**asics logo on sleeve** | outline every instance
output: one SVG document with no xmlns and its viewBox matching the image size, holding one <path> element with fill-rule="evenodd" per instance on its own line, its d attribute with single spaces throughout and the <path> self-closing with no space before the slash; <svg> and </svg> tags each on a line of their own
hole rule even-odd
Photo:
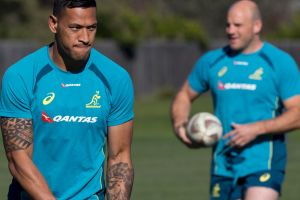
<svg viewBox="0 0 300 200">
<path fill-rule="evenodd" d="M 48 105 L 53 101 L 55 97 L 55 93 L 53 92 L 48 93 L 47 95 L 43 100 L 43 105 Z"/>
</svg>

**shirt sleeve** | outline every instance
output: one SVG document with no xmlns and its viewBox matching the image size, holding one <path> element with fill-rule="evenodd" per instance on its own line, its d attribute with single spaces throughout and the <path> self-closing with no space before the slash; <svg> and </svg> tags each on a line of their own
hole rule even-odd
<svg viewBox="0 0 300 200">
<path fill-rule="evenodd" d="M 209 88 L 209 62 L 208 55 L 206 54 L 197 61 L 194 67 L 188 77 L 188 82 L 190 86 L 195 92 L 200 93 L 206 92 Z"/>
<path fill-rule="evenodd" d="M 12 70 L 8 69 L 4 75 L 2 81 L 2 87 L 0 101 L 0 116 L 6 117 L 21 118 L 32 118 L 31 112 L 30 99 L 28 93 L 28 91 L 25 84 L 25 81 L 21 75 L 17 73 Z"/>
<path fill-rule="evenodd" d="M 295 61 L 291 56 L 287 55 L 286 57 L 281 60 L 281 66 L 279 70 L 277 71 L 277 75 L 279 82 L 278 84 L 280 97 L 281 97 L 283 101 L 287 100 L 287 99 L 296 95 L 300 95 L 300 76 L 299 69 Z"/>
<path fill-rule="evenodd" d="M 134 103 L 134 92 L 133 85 L 131 79 L 127 73 L 126 72 L 126 76 L 120 79 L 117 84 L 115 84 L 113 89 L 112 90 L 112 106 L 108 119 L 108 126 L 115 126 L 126 122 L 130 120 L 134 117 L 133 107 Z"/>
</svg>

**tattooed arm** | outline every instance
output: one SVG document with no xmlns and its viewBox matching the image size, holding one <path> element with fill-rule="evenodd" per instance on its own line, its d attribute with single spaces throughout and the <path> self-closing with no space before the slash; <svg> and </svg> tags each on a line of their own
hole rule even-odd
<svg viewBox="0 0 300 200">
<path fill-rule="evenodd" d="M 131 159 L 131 149 L 132 133 L 133 121 L 130 121 L 121 125 L 109 127 L 108 144 L 108 150 L 107 185 L 107 192 L 109 200 L 129 200 L 130 198 L 134 177 L 134 173 L 132 164 Z"/>
<path fill-rule="evenodd" d="M 50 190 L 45 180 L 37 168 L 32 161 L 33 142 L 33 138 L 32 123 L 31 119 L 15 118 L 6 118 L 2 117 L 0 120 L 1 124 L 1 128 L 3 139 L 3 141 L 8 161 L 9 169 L 11 173 L 18 181 L 27 192 L 33 199 L 55 199 Z"/>
</svg>

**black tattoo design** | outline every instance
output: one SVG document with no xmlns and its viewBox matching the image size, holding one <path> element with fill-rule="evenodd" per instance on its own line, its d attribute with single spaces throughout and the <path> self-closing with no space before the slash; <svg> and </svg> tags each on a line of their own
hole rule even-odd
<svg viewBox="0 0 300 200">
<path fill-rule="evenodd" d="M 0 118 L 1 129 L 2 133 L 4 146 L 7 153 L 13 151 L 20 150 L 24 150 L 31 146 L 33 142 L 32 119 L 14 118 Z"/>
<path fill-rule="evenodd" d="M 129 167 L 128 163 L 123 163 L 121 162 L 116 164 L 109 167 L 107 174 L 107 178 L 108 186 L 107 185 L 108 199 L 111 200 L 129 200 L 130 198 L 133 183 L 134 177 L 134 173 L 133 168 Z"/>
</svg>

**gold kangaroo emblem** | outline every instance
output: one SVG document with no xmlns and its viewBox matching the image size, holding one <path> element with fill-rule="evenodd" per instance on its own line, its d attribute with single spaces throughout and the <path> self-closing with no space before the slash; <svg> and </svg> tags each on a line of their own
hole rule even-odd
<svg viewBox="0 0 300 200">
<path fill-rule="evenodd" d="M 249 76 L 249 79 L 256 80 L 262 80 L 262 76 L 264 72 L 263 73 L 263 68 L 261 67 L 254 72 L 254 73 Z"/>
<path fill-rule="evenodd" d="M 86 104 L 86 108 L 101 108 L 101 105 L 99 105 L 98 100 L 102 97 L 99 95 L 99 91 L 96 91 L 96 92 L 95 96 L 94 94 L 90 103 Z"/>
</svg>

